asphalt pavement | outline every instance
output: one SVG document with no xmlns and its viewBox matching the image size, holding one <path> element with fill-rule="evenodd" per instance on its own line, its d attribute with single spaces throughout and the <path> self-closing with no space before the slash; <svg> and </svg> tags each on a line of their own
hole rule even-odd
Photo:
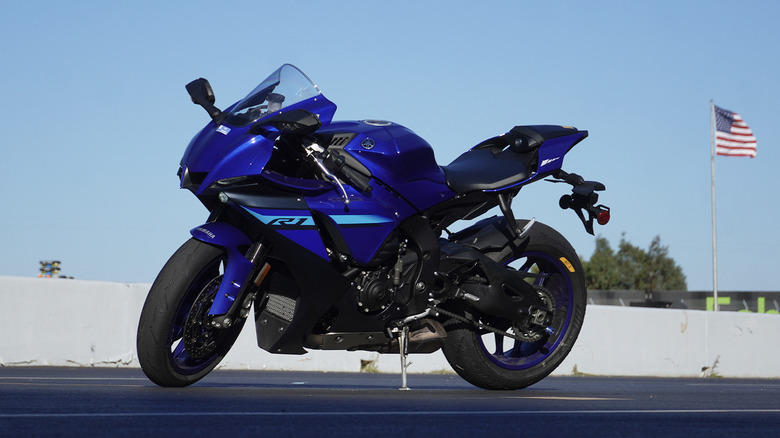
<svg viewBox="0 0 780 438">
<path fill-rule="evenodd" d="M 776 436 L 780 426 L 780 380 L 629 378 L 591 377 L 550 377 L 527 389 L 516 391 L 487 391 L 473 387 L 454 374 L 409 374 L 409 391 L 400 390 L 400 375 L 372 374 L 256 371 L 215 371 L 197 384 L 186 388 L 159 388 L 149 382 L 138 368 L 106 368 L 2 367 L 0 371 L 0 436 L 17 437 L 54 436 L 129 436 L 308 437 L 313 436 L 368 437 L 469 437 L 493 435 L 547 437 L 693 437 Z"/>
</svg>

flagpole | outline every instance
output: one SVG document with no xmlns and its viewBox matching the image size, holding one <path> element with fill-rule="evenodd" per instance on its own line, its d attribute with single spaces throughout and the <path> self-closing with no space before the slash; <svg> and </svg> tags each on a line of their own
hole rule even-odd
<svg viewBox="0 0 780 438">
<path fill-rule="evenodd" d="M 713 265 L 713 289 L 714 311 L 719 311 L 718 296 L 717 263 L 716 222 L 716 208 L 715 185 L 715 157 L 716 153 L 715 140 L 715 117 L 713 100 L 711 100 L 711 117 L 710 121 L 711 127 L 711 175 L 712 217 L 712 243 Z"/>
</svg>

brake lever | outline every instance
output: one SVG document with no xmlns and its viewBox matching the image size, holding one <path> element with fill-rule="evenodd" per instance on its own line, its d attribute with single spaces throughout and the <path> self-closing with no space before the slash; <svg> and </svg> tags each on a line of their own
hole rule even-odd
<svg viewBox="0 0 780 438">
<path fill-rule="evenodd" d="M 308 157 L 313 161 L 322 172 L 325 175 L 330 179 L 337 184 L 342 194 L 345 206 L 345 210 L 348 209 L 350 202 L 347 192 L 341 182 L 323 163 L 317 155 L 325 152 L 325 149 L 320 146 L 315 142 L 313 142 L 309 145 L 304 147 Z"/>
</svg>

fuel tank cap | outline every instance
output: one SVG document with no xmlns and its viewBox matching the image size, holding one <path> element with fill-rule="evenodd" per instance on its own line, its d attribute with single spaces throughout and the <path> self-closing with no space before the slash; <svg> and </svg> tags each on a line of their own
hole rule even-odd
<svg viewBox="0 0 780 438">
<path fill-rule="evenodd" d="M 373 126 L 389 126 L 393 124 L 393 123 L 389 121 L 379 120 L 363 120 L 362 123 Z"/>
</svg>

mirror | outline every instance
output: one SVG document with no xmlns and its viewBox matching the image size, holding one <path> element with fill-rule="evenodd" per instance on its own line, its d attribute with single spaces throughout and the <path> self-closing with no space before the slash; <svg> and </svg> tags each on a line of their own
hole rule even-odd
<svg viewBox="0 0 780 438">
<path fill-rule="evenodd" d="M 219 109 L 214 106 L 215 100 L 215 96 L 208 80 L 203 78 L 199 78 L 187 84 L 185 88 L 190 96 L 193 103 L 202 106 L 209 114 L 216 124 L 219 124 L 223 118 L 223 114 Z"/>
<path fill-rule="evenodd" d="M 208 80 L 203 78 L 199 78 L 187 84 L 186 89 L 190 96 L 193 103 L 202 105 L 202 102 L 207 102 L 211 104 L 215 104 L 215 96 Z"/>
</svg>

